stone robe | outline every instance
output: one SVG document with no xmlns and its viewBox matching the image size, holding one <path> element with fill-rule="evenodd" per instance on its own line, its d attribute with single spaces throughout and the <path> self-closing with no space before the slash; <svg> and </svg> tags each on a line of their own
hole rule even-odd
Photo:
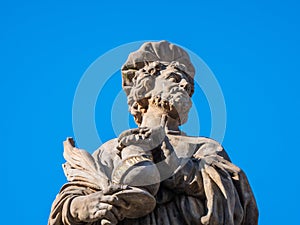
<svg viewBox="0 0 300 225">
<path fill-rule="evenodd" d="M 130 219 L 126 218 L 118 223 L 121 225 L 231 225 L 257 225 L 258 221 L 258 212 L 255 200 L 247 179 L 243 171 L 231 163 L 229 158 L 222 146 L 212 139 L 201 137 L 190 137 L 178 135 L 168 135 L 166 141 L 172 146 L 177 158 L 182 162 L 176 173 L 161 182 L 158 193 L 156 195 L 156 207 L 150 214 L 136 219 Z M 73 220 L 70 214 L 69 209 L 72 199 L 78 196 L 91 194 L 96 191 L 88 182 L 82 181 L 71 181 L 64 185 L 57 196 L 52 206 L 51 213 L 49 218 L 48 225 L 76 225 L 83 224 L 100 225 L 101 221 L 90 223 L 79 223 Z M 91 155 L 110 181 L 111 175 L 114 168 L 120 160 L 117 147 L 118 143 L 116 138 L 100 146 L 100 148 Z"/>
</svg>

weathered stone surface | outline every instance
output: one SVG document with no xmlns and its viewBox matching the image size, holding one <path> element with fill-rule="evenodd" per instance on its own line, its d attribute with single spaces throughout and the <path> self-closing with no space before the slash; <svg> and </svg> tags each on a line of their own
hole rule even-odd
<svg viewBox="0 0 300 225">
<path fill-rule="evenodd" d="M 53 203 L 48 223 L 50 225 L 100 224 L 123 225 L 127 224 L 142 225 L 171 225 L 175 224 L 182 225 L 188 224 L 195 225 L 256 225 L 258 220 L 258 212 L 255 200 L 246 176 L 241 169 L 231 163 L 229 158 L 222 146 L 214 140 L 202 137 L 189 137 L 179 130 L 178 126 L 186 122 L 191 104 L 191 97 L 194 91 L 193 79 L 195 71 L 186 52 L 182 49 L 165 41 L 145 43 L 139 50 L 131 54 L 122 68 L 123 87 L 127 95 L 130 111 L 138 125 L 136 129 L 125 131 L 117 138 L 107 142 L 91 155 L 86 151 L 76 148 L 72 139 L 68 138 L 64 143 L 64 155 L 66 162 L 63 166 L 68 182 L 64 185 Z"/>
</svg>

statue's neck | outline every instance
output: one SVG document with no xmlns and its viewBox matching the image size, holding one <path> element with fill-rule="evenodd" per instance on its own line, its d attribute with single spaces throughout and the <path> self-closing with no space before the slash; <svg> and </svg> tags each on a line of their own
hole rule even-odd
<svg viewBox="0 0 300 225">
<path fill-rule="evenodd" d="M 179 123 L 177 120 L 173 119 L 167 115 L 167 113 L 160 109 L 160 108 L 149 105 L 149 106 L 146 113 L 143 114 L 143 119 L 141 124 L 140 127 L 150 127 L 165 126 L 166 130 L 179 131 Z"/>
</svg>

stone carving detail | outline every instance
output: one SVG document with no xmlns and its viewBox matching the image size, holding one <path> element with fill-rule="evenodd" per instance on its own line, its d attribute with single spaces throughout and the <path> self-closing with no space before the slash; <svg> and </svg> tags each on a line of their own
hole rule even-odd
<svg viewBox="0 0 300 225">
<path fill-rule="evenodd" d="M 77 148 L 72 138 L 68 138 L 64 143 L 64 157 L 66 161 L 63 168 L 68 181 L 61 189 L 52 206 L 48 225 L 79 225 L 83 224 L 102 225 L 124 225 L 128 224 L 139 225 L 187 225 L 256 225 L 258 221 L 258 212 L 255 200 L 246 176 L 243 171 L 232 163 L 222 146 L 214 140 L 203 137 L 188 137 L 177 127 L 187 121 L 189 109 L 191 108 L 191 97 L 194 91 L 194 78 L 195 71 L 187 53 L 181 48 L 166 41 L 159 42 L 148 42 L 142 45 L 138 51 L 131 53 L 122 68 L 123 88 L 127 95 L 129 108 L 139 128 L 124 131 L 118 138 L 109 141 L 103 145 L 91 155 L 84 150 Z"/>
</svg>

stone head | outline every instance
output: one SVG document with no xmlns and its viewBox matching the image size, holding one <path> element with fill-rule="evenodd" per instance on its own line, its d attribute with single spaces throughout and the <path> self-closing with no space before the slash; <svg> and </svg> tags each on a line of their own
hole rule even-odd
<svg viewBox="0 0 300 225">
<path fill-rule="evenodd" d="M 181 48 L 166 41 L 159 42 L 148 42 L 142 45 L 138 51 L 131 53 L 122 68 L 122 85 L 127 97 L 129 108 L 129 110 L 134 117 L 137 124 L 140 125 L 143 119 L 143 114 L 146 113 L 149 107 L 155 107 L 163 112 L 173 119 L 178 120 L 179 124 L 183 124 L 187 121 L 188 113 L 192 104 L 190 99 L 194 91 L 194 81 L 193 77 L 195 72 L 194 68 L 190 61 L 188 54 Z"/>
</svg>

